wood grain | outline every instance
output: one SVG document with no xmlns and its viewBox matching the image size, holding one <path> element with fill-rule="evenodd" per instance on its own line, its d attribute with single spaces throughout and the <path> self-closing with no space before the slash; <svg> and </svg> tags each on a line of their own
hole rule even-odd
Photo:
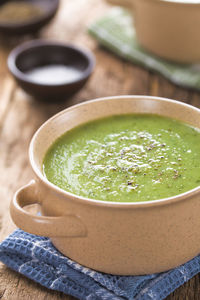
<svg viewBox="0 0 200 300">
<path fill-rule="evenodd" d="M 62 0 L 58 14 L 52 23 L 38 34 L 34 36 L 29 36 L 8 40 L 0 36 L 0 39 L 0 158 L 0 240 L 3 240 L 15 227 L 9 216 L 9 204 L 14 192 L 21 186 L 29 181 L 33 176 L 28 159 L 28 148 L 32 135 L 39 126 L 52 115 L 69 106 L 87 100 L 104 96 L 130 94 L 143 94 L 159 96 L 176 99 L 200 107 L 200 96 L 198 93 L 179 88 L 169 82 L 160 76 L 136 66 L 130 64 L 124 61 L 97 45 L 95 41 L 87 35 L 87 26 L 97 18 L 104 14 L 110 8 L 101 1 L 87 0 Z M 94 53 L 96 57 L 96 67 L 93 75 L 86 87 L 72 98 L 61 104 L 47 104 L 36 101 L 24 93 L 13 81 L 8 73 L 6 62 L 8 54 L 13 47 L 22 41 L 31 39 L 38 38 L 55 39 L 67 42 L 72 42 L 78 45 L 90 48 Z M 35 299 L 42 300 L 46 299 L 51 300 L 62 299 L 71 300 L 75 298 L 57 292 L 51 291 L 16 273 L 1 264 L 0 267 L 0 299 L 8 300 Z M 200 300 L 200 288 L 199 275 L 195 277 L 168 297 L 167 300 Z"/>
</svg>

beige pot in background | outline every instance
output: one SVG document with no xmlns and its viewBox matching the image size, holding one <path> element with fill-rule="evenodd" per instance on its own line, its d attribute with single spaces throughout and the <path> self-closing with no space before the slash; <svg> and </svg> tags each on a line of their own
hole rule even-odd
<svg viewBox="0 0 200 300">
<path fill-rule="evenodd" d="M 32 139 L 29 153 L 31 166 L 35 174 L 35 179 L 16 192 L 10 207 L 12 219 L 19 228 L 34 234 L 50 237 L 55 247 L 67 256 L 85 266 L 107 273 L 122 275 L 137 275 L 164 271 L 184 263 L 199 253 L 200 247 L 200 187 L 180 195 L 155 201 L 135 203 L 124 203 L 108 202 L 88 199 L 74 195 L 63 190 L 48 181 L 43 174 L 42 169 L 43 158 L 48 148 L 60 135 L 74 127 L 85 122 L 115 114 L 140 113 L 153 113 L 178 119 L 200 128 L 200 110 L 196 108 L 177 101 L 161 98 L 145 96 L 120 96 L 116 97 L 103 98 L 77 105 L 67 109 L 54 116 L 41 126 Z M 27 204 L 40 203 L 43 216 L 32 215 L 23 208 Z"/>
<path fill-rule="evenodd" d="M 199 31 L 200 27 L 200 1 L 196 0 L 176 0 L 106 0 L 108 3 L 127 7 L 133 15 L 137 37 L 140 44 L 149 51 L 163 58 L 173 61 L 183 63 L 191 63 L 200 62 L 200 35 Z"/>
</svg>

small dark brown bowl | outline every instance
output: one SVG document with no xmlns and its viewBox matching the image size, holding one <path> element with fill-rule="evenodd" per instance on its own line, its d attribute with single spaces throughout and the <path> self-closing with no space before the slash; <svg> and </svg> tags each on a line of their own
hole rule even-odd
<svg viewBox="0 0 200 300">
<path fill-rule="evenodd" d="M 59 0 L 19 0 L 17 1 L 24 2 L 28 2 L 32 3 L 37 7 L 41 8 L 42 12 L 40 16 L 31 19 L 26 21 L 16 22 L 17 23 L 11 22 L 0 22 L 0 33 L 2 34 L 6 34 L 6 36 L 11 35 L 17 35 L 33 33 L 39 30 L 44 26 L 50 22 L 51 20 L 55 15 L 58 9 L 59 4 Z M 10 0 L 2 0 L 0 4 L 0 10 L 2 5 L 6 3 L 6 2 Z"/>
<path fill-rule="evenodd" d="M 62 101 L 71 96 L 82 88 L 88 79 L 94 69 L 95 61 L 93 54 L 89 51 L 70 44 L 67 44 L 53 41 L 39 40 L 35 40 L 23 44 L 14 49 L 10 54 L 8 58 L 8 68 L 22 89 L 35 98 L 47 101 Z M 37 68 L 44 67 L 54 65 L 62 65 L 62 66 L 75 69 L 80 74 L 77 78 L 67 79 L 61 83 L 49 83 L 41 83 L 32 79 L 29 75 L 29 72 Z"/>
</svg>

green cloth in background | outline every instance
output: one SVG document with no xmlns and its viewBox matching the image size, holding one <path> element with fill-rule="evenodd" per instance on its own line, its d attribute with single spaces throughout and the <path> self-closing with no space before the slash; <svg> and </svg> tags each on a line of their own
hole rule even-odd
<svg viewBox="0 0 200 300">
<path fill-rule="evenodd" d="M 139 46 L 136 37 L 131 15 L 125 10 L 119 7 L 116 7 L 110 10 L 106 16 L 104 16 L 89 27 L 89 32 L 93 37 L 97 39 L 100 44 L 114 53 L 127 60 L 147 68 L 154 71 L 158 72 L 176 84 L 185 87 L 200 90 L 200 64 L 190 64 L 184 65 L 170 62 L 155 56 L 149 53 Z"/>
</svg>

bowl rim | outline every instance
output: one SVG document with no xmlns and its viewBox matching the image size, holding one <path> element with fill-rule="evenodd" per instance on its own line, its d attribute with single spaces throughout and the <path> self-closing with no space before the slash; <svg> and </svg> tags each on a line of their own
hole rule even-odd
<svg viewBox="0 0 200 300">
<path fill-rule="evenodd" d="M 24 83 L 31 84 L 36 86 L 52 88 L 50 87 L 61 87 L 69 85 L 80 82 L 88 78 L 94 69 L 95 65 L 95 58 L 93 54 L 90 50 L 71 43 L 66 43 L 52 39 L 51 40 L 39 39 L 28 41 L 19 45 L 12 50 L 9 55 L 7 61 L 8 68 L 12 75 L 17 79 L 24 82 Z M 85 70 L 81 72 L 81 76 L 76 79 L 62 83 L 48 84 L 46 83 L 44 84 L 31 79 L 27 74 L 23 72 L 18 68 L 16 64 L 17 58 L 25 52 L 30 49 L 42 48 L 43 47 L 55 47 L 69 49 L 79 54 L 87 60 L 88 64 Z"/>
<path fill-rule="evenodd" d="M 40 131 L 51 121 L 72 110 L 85 105 L 96 102 L 111 100 L 132 99 L 138 99 L 138 101 L 141 99 L 145 99 L 157 101 L 163 101 L 181 105 L 200 113 L 200 109 L 191 105 L 171 99 L 167 98 L 150 96 L 142 95 L 120 95 L 122 96 L 117 96 L 103 97 L 94 99 L 78 104 L 72 106 L 61 111 L 50 118 L 41 125 L 35 133 L 32 138 L 29 147 L 29 160 L 33 170 L 35 174 L 44 184 L 52 189 L 56 192 L 59 193 L 67 198 L 80 203 L 103 207 L 126 209 L 132 208 L 137 209 L 153 207 L 167 205 L 188 199 L 191 195 L 195 195 L 200 193 L 200 186 L 197 187 L 183 193 L 173 196 L 156 200 L 145 201 L 137 202 L 115 202 L 100 200 L 93 199 L 85 197 L 79 196 L 75 194 L 65 191 L 49 181 L 42 173 L 37 166 L 35 162 L 33 151 L 36 138 Z"/>
<path fill-rule="evenodd" d="M 33 26 L 38 24 L 39 23 L 49 19 L 49 18 L 53 17 L 56 12 L 57 11 L 59 6 L 60 0 L 53 0 L 51 8 L 47 11 L 46 10 L 39 16 L 32 18 L 32 19 L 21 22 L 12 22 L 14 23 L 6 22 L 0 22 L 0 28 L 5 29 L 20 29 L 29 26 Z"/>
</svg>

